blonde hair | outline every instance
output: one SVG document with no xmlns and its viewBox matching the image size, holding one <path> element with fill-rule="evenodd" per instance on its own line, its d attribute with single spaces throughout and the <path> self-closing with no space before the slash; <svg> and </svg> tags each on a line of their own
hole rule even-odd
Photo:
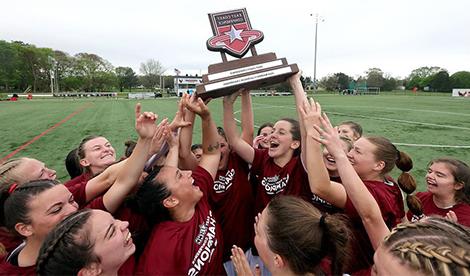
<svg viewBox="0 0 470 276">
<path fill-rule="evenodd" d="M 430 217 L 415 223 L 404 223 L 397 225 L 385 239 L 383 244 L 387 251 L 391 253 L 394 257 L 398 258 L 410 268 L 427 274 L 438 275 L 470 275 L 470 231 L 465 227 L 445 219 L 436 217 Z"/>
<path fill-rule="evenodd" d="M 15 169 L 24 162 L 27 158 L 24 157 L 20 158 L 11 159 L 0 165 L 0 191 L 7 189 L 14 183 L 18 184 L 22 184 L 27 181 L 21 176 L 21 175 L 17 173 Z"/>
</svg>

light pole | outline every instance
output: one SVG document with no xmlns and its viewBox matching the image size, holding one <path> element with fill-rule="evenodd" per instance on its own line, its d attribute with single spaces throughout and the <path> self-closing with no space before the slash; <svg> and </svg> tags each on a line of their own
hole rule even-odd
<svg viewBox="0 0 470 276">
<path fill-rule="evenodd" d="M 320 17 L 319 16 L 317 12 L 315 15 L 315 31 L 314 48 L 314 67 L 313 86 L 313 93 L 317 92 L 316 91 L 317 84 L 316 77 L 316 65 L 317 47 L 317 40 L 318 24 L 319 20 L 325 21 Z M 310 14 L 310 16 L 314 16 L 313 14 Z"/>
</svg>

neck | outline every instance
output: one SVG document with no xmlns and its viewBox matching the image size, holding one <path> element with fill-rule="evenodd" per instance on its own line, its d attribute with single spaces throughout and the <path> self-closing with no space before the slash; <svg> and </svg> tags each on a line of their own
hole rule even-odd
<svg viewBox="0 0 470 276">
<path fill-rule="evenodd" d="M 384 176 L 381 175 L 376 173 L 377 172 L 371 172 L 369 173 L 365 173 L 367 174 L 360 175 L 361 180 L 366 181 L 364 180 L 373 181 L 384 181 Z"/>
<path fill-rule="evenodd" d="M 171 217 L 173 221 L 182 222 L 186 222 L 190 220 L 193 216 L 195 212 L 195 206 L 189 206 L 191 207 L 183 206 L 176 206 L 173 211 L 170 211 Z"/>
<path fill-rule="evenodd" d="M 339 177 L 339 174 L 338 170 L 335 170 L 331 171 L 333 170 L 328 170 L 328 173 L 330 177 Z"/>
<path fill-rule="evenodd" d="M 446 209 L 451 207 L 455 205 L 456 204 L 455 197 L 452 195 L 448 196 L 444 196 L 433 194 L 433 201 L 437 207 L 441 208 L 442 209 Z"/>
<path fill-rule="evenodd" d="M 25 247 L 22 249 L 18 256 L 18 263 L 19 267 L 26 267 L 35 265 L 39 252 L 43 240 L 37 241 L 39 240 L 33 239 L 27 239 Z"/>
<path fill-rule="evenodd" d="M 293 157 L 293 153 L 289 154 L 287 153 L 283 155 L 275 158 L 273 159 L 274 163 L 280 167 L 284 167 L 292 158 Z"/>
</svg>

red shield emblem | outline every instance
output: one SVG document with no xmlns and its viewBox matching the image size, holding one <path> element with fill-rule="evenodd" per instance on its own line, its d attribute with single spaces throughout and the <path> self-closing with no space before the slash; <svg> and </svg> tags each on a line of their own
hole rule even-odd
<svg viewBox="0 0 470 276">
<path fill-rule="evenodd" d="M 264 37 L 262 31 L 252 30 L 250 22 L 245 8 L 240 10 L 235 10 L 211 14 L 209 16 L 214 36 L 207 41 L 207 48 L 212 51 L 218 51 L 227 53 L 235 57 L 239 58 L 243 57 L 250 48 L 252 46 L 262 41 Z"/>
</svg>

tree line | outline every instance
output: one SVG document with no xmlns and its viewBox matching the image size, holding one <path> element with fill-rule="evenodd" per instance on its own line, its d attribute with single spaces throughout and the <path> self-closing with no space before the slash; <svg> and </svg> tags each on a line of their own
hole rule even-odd
<svg viewBox="0 0 470 276">
<path fill-rule="evenodd" d="M 422 91 L 441 92 L 451 92 L 453 88 L 470 88 L 470 72 L 466 71 L 460 71 L 450 75 L 446 69 L 440 67 L 432 66 L 430 67 L 421 67 L 413 70 L 406 78 L 402 79 L 395 78 L 385 73 L 379 68 L 371 68 L 366 71 L 364 75 L 356 79 L 341 72 L 329 75 L 323 78 L 319 81 L 318 85 L 329 91 L 340 91 L 354 87 L 373 87 L 380 88 L 381 91 L 390 91 L 395 90 L 401 87 L 410 90 L 415 88 Z"/>
<path fill-rule="evenodd" d="M 164 82 L 166 88 L 173 87 L 173 78 L 168 76 L 162 76 L 164 69 L 159 61 L 151 59 L 141 63 L 140 70 L 141 75 L 137 75 L 131 67 L 115 67 L 107 60 L 95 54 L 89 53 L 79 53 L 72 56 L 62 51 L 49 48 L 42 48 L 19 41 L 7 42 L 0 39 L 0 91 L 13 92 L 21 92 L 29 89 L 33 92 L 51 92 L 51 87 L 55 82 L 59 87 L 60 91 L 81 91 L 90 92 L 113 91 L 117 89 L 121 92 L 125 89 L 131 90 L 136 87 L 142 86 L 150 90 L 161 87 Z"/>
<path fill-rule="evenodd" d="M 95 54 L 89 53 L 79 53 L 72 56 L 65 52 L 48 48 L 39 48 L 34 45 L 18 41 L 7 42 L 0 39 L 0 91 L 13 92 L 21 92 L 29 89 L 33 92 L 42 92 L 51 91 L 51 85 L 57 85 L 60 91 L 79 91 L 92 92 L 132 90 L 137 87 L 144 87 L 152 91 L 158 87 L 165 88 L 173 88 L 173 76 L 161 76 L 165 70 L 159 61 L 152 59 L 142 62 L 139 69 L 140 75 L 136 74 L 131 67 L 115 67 L 107 60 Z M 414 70 L 404 79 L 397 79 L 385 73 L 379 68 L 370 68 L 361 76 L 356 79 L 341 72 L 328 75 L 320 80 L 316 85 L 329 91 L 339 91 L 356 86 L 378 87 L 383 91 L 395 90 L 400 87 L 411 89 L 415 88 L 420 90 L 448 92 L 455 88 L 470 88 L 470 71 L 461 71 L 450 75 L 446 69 L 434 66 L 430 67 L 421 67 Z M 289 92 L 290 88 L 285 82 L 264 88 Z M 312 77 L 301 78 L 302 83 L 306 86 L 313 86 Z"/>
</svg>

